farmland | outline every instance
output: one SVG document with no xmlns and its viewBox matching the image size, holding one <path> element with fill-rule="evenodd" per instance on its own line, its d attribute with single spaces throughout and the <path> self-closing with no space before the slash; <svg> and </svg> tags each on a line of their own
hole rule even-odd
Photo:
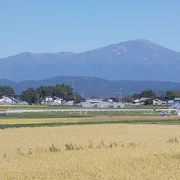
<svg viewBox="0 0 180 180">
<path fill-rule="evenodd" d="M 145 112 L 147 111 L 137 112 L 131 112 L 127 111 L 123 112 L 119 111 L 121 112 L 38 112 L 34 113 L 34 112 L 15 114 L 0 114 L 0 129 L 12 128 L 29 127 L 49 127 L 73 125 L 81 125 L 104 124 L 117 124 L 121 123 L 138 124 L 180 124 L 180 117 L 176 116 L 162 117 L 156 115 L 155 111 Z"/>
<path fill-rule="evenodd" d="M 85 125 L 53 127 L 20 128 L 20 129 L 15 128 L 11 129 L 0 130 L 0 169 L 1 179 L 5 180 L 14 179 L 12 180 L 37 179 L 49 180 L 64 179 L 119 179 L 130 180 L 151 179 L 155 180 L 164 179 L 180 179 L 180 151 L 180 127 L 176 125 L 162 125 L 108 124 L 100 124 L 98 125 Z"/>
<path fill-rule="evenodd" d="M 141 111 L 91 112 L 70 112 L 32 112 L 16 114 L 0 114 L 0 171 L 1 179 L 6 180 L 43 179 L 41 180 L 78 179 L 91 179 L 95 180 L 104 179 L 112 180 L 116 179 L 131 180 L 151 179 L 155 180 L 178 179 L 180 178 L 180 132 L 180 117 L 173 115 L 166 117 L 157 116 L 156 111 Z M 20 108 L 15 106 L 11 108 L 18 109 Z M 40 107 L 49 109 L 52 107 Z M 41 109 L 38 106 L 33 108 Z M 1 107 L 3 112 L 5 107 Z"/>
</svg>

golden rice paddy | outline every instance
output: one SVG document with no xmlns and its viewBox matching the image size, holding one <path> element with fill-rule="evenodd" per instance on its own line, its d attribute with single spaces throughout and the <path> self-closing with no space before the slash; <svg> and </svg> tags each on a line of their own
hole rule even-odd
<svg viewBox="0 0 180 180">
<path fill-rule="evenodd" d="M 163 120 L 170 120 L 168 121 L 179 120 L 180 122 L 180 117 L 176 116 L 165 117 L 161 116 L 117 116 L 113 117 L 105 116 L 99 116 L 95 117 L 90 117 L 72 118 L 19 118 L 7 119 L 3 119 L 3 117 L 1 117 L 0 121 L 0 125 L 15 124 L 32 124 L 51 123 L 65 123 L 72 122 L 76 123 L 83 122 L 100 122 L 98 123 L 105 122 L 131 122 L 144 121 L 142 122 L 151 121 L 159 121 L 163 122 Z"/>
<path fill-rule="evenodd" d="M 40 180 L 59 180 L 63 179 L 102 180 L 157 180 L 164 180 L 168 179 L 172 180 L 176 180 L 180 179 L 180 126 L 176 125 L 150 125 L 106 124 L 100 125 L 90 125 L 51 127 L 29 128 L 16 128 L 0 130 L 0 180 L 27 180 L 31 179 Z"/>
</svg>

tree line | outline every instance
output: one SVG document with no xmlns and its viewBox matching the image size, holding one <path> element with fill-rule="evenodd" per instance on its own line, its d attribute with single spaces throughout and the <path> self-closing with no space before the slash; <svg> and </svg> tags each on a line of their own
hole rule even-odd
<svg viewBox="0 0 180 180">
<path fill-rule="evenodd" d="M 35 89 L 33 88 L 29 88 L 26 90 L 22 92 L 20 96 L 21 100 L 25 101 L 31 104 L 38 103 L 40 103 L 45 97 L 49 96 L 53 97 L 55 96 L 63 99 L 64 100 L 69 101 L 71 100 L 76 102 L 77 103 L 78 103 L 84 100 L 82 97 L 75 92 L 73 90 L 70 86 L 62 84 L 61 85 L 49 86 L 41 86 Z M 144 91 L 140 92 L 142 93 L 131 95 L 133 96 L 128 96 L 124 98 L 123 97 L 123 101 L 128 102 L 133 102 L 133 99 L 140 98 L 149 98 L 148 103 L 153 100 L 151 99 L 159 98 L 163 98 L 166 100 L 172 100 L 176 97 L 180 97 L 180 91 L 166 91 L 163 95 L 159 96 L 152 90 L 148 90 Z M 4 96 L 2 95 L 9 96 L 14 96 L 15 94 L 15 92 L 13 88 L 9 86 L 0 86 L 0 97 Z"/>
<path fill-rule="evenodd" d="M 159 96 L 154 92 L 156 91 L 150 90 L 146 90 L 144 91 L 140 92 L 142 93 L 131 95 L 133 96 L 128 96 L 124 98 L 123 97 L 123 101 L 128 102 L 133 102 L 134 99 L 147 98 L 149 98 L 145 101 L 147 101 L 146 104 L 149 105 L 147 104 L 152 104 L 154 98 L 155 99 L 163 99 L 169 101 L 167 100 L 172 100 L 177 97 L 180 97 L 180 91 L 166 91 L 163 95 Z"/>
<path fill-rule="evenodd" d="M 61 98 L 64 100 L 69 101 L 73 101 L 76 103 L 83 101 L 83 98 L 75 92 L 73 90 L 70 86 L 62 84 L 61 85 L 49 86 L 41 86 L 35 89 L 33 88 L 29 88 L 26 90 L 22 92 L 20 96 L 21 100 L 28 102 L 30 104 L 40 103 L 44 98 L 48 96 Z M 15 94 L 15 92 L 13 88 L 9 86 L 0 86 L 0 97 L 5 96 L 14 96 Z"/>
</svg>

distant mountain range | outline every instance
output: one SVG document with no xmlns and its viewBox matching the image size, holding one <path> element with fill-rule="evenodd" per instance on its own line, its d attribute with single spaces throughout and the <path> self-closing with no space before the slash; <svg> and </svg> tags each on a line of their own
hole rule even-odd
<svg viewBox="0 0 180 180">
<path fill-rule="evenodd" d="M 130 80 L 137 81 L 141 80 L 158 81 L 167 81 L 180 82 L 179 73 L 180 75 L 180 53 L 166 48 L 147 40 L 133 40 L 111 45 L 102 48 L 89 51 L 82 53 L 70 53 L 68 52 L 52 54 L 52 53 L 35 54 L 29 53 L 24 53 L 9 57 L 0 59 L 0 79 L 8 79 L 13 81 L 34 80 L 39 80 L 57 76 L 88 76 L 101 78 L 111 80 Z M 42 81 L 33 82 L 35 81 L 31 81 L 27 83 L 37 83 Z M 110 81 L 102 80 L 100 82 L 106 82 L 110 83 Z M 121 81 L 126 83 L 129 81 Z"/>
<path fill-rule="evenodd" d="M 34 80 L 18 82 L 11 81 L 3 79 L 0 80 L 0 86 L 9 85 L 7 86 L 12 86 L 15 90 L 17 94 L 19 94 L 23 91 L 28 88 L 35 88 L 40 86 L 44 86 L 60 84 L 64 84 L 69 85 L 74 88 L 74 90 L 80 94 L 81 96 L 88 97 L 96 96 L 103 97 L 113 97 L 117 95 L 120 95 L 125 96 L 140 92 L 144 90 L 148 90 L 151 89 L 155 91 L 156 93 L 161 94 L 168 90 L 180 90 L 180 83 L 171 82 L 155 81 L 127 81 L 129 80 L 123 81 L 113 81 L 92 77 L 75 77 L 60 76 L 56 77 L 43 80 Z"/>
</svg>

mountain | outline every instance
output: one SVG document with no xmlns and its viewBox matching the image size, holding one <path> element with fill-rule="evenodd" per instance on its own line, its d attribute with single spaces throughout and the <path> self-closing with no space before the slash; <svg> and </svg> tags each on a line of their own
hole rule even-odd
<svg viewBox="0 0 180 180">
<path fill-rule="evenodd" d="M 146 40 L 141 40 L 137 39 L 137 40 L 128 41 L 89 51 L 81 53 L 76 53 L 66 52 L 53 54 L 51 53 L 36 54 L 28 53 L 24 53 L 9 57 L 0 59 L 0 79 L 7 79 L 16 81 L 29 80 L 39 80 L 57 76 L 90 76 L 102 78 L 112 80 L 134 80 L 167 81 L 180 82 L 179 74 L 180 70 L 180 53 L 161 46 L 153 42 Z"/>
<path fill-rule="evenodd" d="M 140 92 L 144 90 L 148 90 L 151 89 L 161 94 L 162 93 L 168 90 L 180 90 L 180 83 L 169 82 L 155 81 L 112 81 L 98 78 L 94 77 L 75 77 L 59 76 L 57 77 L 51 78 L 43 80 L 39 80 L 35 81 L 29 80 L 31 81 L 14 82 L 7 80 L 0 80 L 0 86 L 7 85 L 12 86 L 15 90 L 17 94 L 21 94 L 20 93 L 28 88 L 36 88 L 40 86 L 44 86 L 60 84 L 70 85 L 77 92 L 81 95 L 87 98 L 88 97 L 96 96 L 103 97 L 113 97 L 117 95 L 117 93 L 122 95 L 125 96 Z"/>
</svg>

